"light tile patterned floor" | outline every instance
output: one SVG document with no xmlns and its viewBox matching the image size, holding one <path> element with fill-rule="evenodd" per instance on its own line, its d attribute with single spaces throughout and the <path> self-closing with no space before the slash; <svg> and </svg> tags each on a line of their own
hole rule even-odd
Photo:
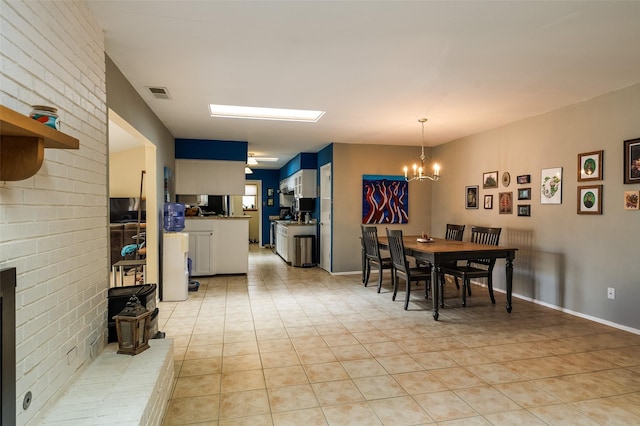
<svg viewBox="0 0 640 426">
<path fill-rule="evenodd" d="M 640 425 L 640 336 L 629 333 L 516 299 L 511 315 L 504 310 L 504 295 L 496 293 L 497 303 L 493 307 L 484 288 L 477 287 L 463 309 L 455 285 L 446 286 L 446 307 L 440 311 L 440 321 L 432 321 L 430 300 L 424 301 L 422 291 L 414 291 L 408 312 L 403 310 L 404 292 L 392 303 L 387 271 L 381 294 L 376 293 L 376 284 L 364 288 L 359 275 L 332 276 L 319 268 L 292 268 L 270 251 L 252 245 L 250 252 L 250 270 L 248 276 L 219 276 L 199 279 L 202 287 L 184 302 L 160 303 L 160 329 L 174 339 L 176 382 L 164 423 L 168 425 L 399 425 L 435 424 L 448 425 Z"/>
</svg>

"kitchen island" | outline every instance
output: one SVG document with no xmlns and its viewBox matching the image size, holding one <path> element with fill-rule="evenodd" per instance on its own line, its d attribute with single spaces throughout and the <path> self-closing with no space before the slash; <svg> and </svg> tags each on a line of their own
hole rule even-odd
<svg viewBox="0 0 640 426">
<path fill-rule="evenodd" d="M 189 234 L 189 257 L 192 263 L 191 268 L 191 276 L 207 276 L 221 274 L 246 274 L 248 270 L 249 216 L 242 216 L 202 216 L 185 217 L 185 232 Z"/>
</svg>

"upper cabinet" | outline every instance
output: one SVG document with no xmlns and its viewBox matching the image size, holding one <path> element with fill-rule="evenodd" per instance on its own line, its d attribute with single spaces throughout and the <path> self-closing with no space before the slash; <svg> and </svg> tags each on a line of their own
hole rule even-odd
<svg viewBox="0 0 640 426">
<path fill-rule="evenodd" d="M 230 195 L 244 195 L 245 185 L 244 162 L 234 161 L 198 160 L 184 159 L 175 159 L 175 188 L 176 194 L 207 194 Z"/>
<path fill-rule="evenodd" d="M 294 180 L 294 194 L 295 198 L 317 198 L 317 188 L 316 170 L 305 170 L 307 169 L 296 172 L 293 176 Z"/>
<path fill-rule="evenodd" d="M 45 148 L 66 149 L 79 149 L 79 140 L 10 109 L 0 105 L 0 130 L 1 134 L 0 151 L 0 181 L 14 181 L 26 179 L 36 174 L 42 165 Z"/>
</svg>

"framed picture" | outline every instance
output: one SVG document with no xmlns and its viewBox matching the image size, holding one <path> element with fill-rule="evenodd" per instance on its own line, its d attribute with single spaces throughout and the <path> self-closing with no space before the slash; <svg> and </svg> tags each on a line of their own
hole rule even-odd
<svg viewBox="0 0 640 426">
<path fill-rule="evenodd" d="M 624 196 L 624 209 L 629 210 L 640 210 L 640 191 L 625 191 Z"/>
<path fill-rule="evenodd" d="M 498 171 L 495 171 L 491 172 L 483 173 L 483 189 L 497 188 L 498 186 Z"/>
<path fill-rule="evenodd" d="M 624 184 L 640 183 L 640 138 L 629 140 L 624 141 L 624 165 L 623 169 L 624 173 Z"/>
<path fill-rule="evenodd" d="M 513 192 L 503 192 L 499 194 L 499 214 L 513 214 Z"/>
<path fill-rule="evenodd" d="M 484 209 L 492 209 L 493 207 L 493 195 L 484 195 Z"/>
<path fill-rule="evenodd" d="M 527 184 L 531 182 L 530 177 L 530 175 L 526 174 L 528 175 L 518 175 L 517 178 L 517 183 L 520 184 Z"/>
<path fill-rule="evenodd" d="M 274 188 L 268 188 L 267 191 L 267 196 L 269 197 L 273 197 L 274 195 Z"/>
<path fill-rule="evenodd" d="M 476 184 L 476 186 L 465 186 L 465 207 L 468 209 L 478 209 L 478 194 L 479 188 Z"/>
<path fill-rule="evenodd" d="M 504 187 L 508 187 L 510 185 L 511 181 L 511 177 L 509 172 L 503 172 L 502 177 L 502 183 Z"/>
<path fill-rule="evenodd" d="M 547 169 L 542 169 L 541 174 L 541 204 L 561 204 L 562 200 L 561 196 L 562 192 L 562 168 L 549 168 Z"/>
<path fill-rule="evenodd" d="M 523 216 L 527 217 L 531 216 L 531 206 L 529 205 L 518 205 L 517 210 L 517 215 L 519 216 Z"/>
<path fill-rule="evenodd" d="M 518 200 L 530 200 L 531 198 L 531 189 L 530 187 L 528 188 L 519 188 L 518 191 Z"/>
<path fill-rule="evenodd" d="M 578 214 L 602 214 L 602 199 L 603 185 L 594 185 L 592 186 L 579 186 L 577 189 L 578 206 L 577 211 Z"/>
<path fill-rule="evenodd" d="M 579 154 L 578 155 L 578 174 L 577 181 L 602 180 L 603 178 L 603 150 Z"/>
<path fill-rule="evenodd" d="M 267 206 L 274 206 L 274 198 L 267 198 Z"/>
</svg>

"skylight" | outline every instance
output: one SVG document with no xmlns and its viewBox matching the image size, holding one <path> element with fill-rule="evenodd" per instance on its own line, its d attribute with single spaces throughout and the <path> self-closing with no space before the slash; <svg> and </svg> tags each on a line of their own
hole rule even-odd
<svg viewBox="0 0 640 426">
<path fill-rule="evenodd" d="M 273 120 L 288 121 L 313 122 L 317 122 L 323 115 L 326 111 L 301 110 L 257 107 L 237 106 L 209 104 L 211 117 L 235 118 L 254 119 Z"/>
</svg>

